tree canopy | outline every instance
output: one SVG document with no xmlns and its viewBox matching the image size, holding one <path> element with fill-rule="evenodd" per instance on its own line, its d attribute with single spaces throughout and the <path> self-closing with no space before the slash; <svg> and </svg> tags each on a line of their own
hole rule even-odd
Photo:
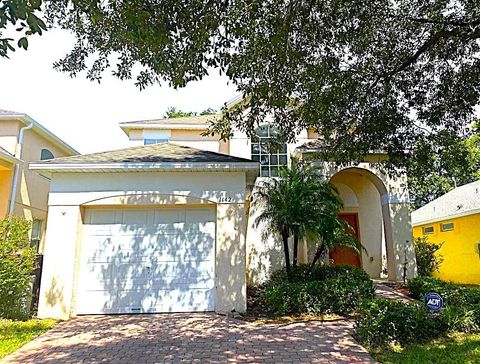
<svg viewBox="0 0 480 364">
<path fill-rule="evenodd" d="M 253 135 L 255 127 L 270 115 L 286 140 L 292 140 L 298 131 L 309 128 L 320 132 L 325 150 L 340 161 L 361 160 L 369 151 L 382 151 L 389 154 L 391 164 L 404 168 L 420 146 L 431 155 L 439 148 L 446 148 L 468 135 L 480 97 L 480 2 L 476 0 L 410 0 L 406 1 L 372 0 L 367 2 L 340 0 L 238 0 L 234 1 L 168 0 L 95 1 L 91 0 L 44 0 L 45 17 L 50 25 L 70 30 L 76 35 L 77 43 L 67 56 L 55 64 L 55 68 L 73 75 L 84 72 L 90 80 L 100 80 L 107 69 L 120 79 L 135 78 L 139 88 L 162 82 L 174 87 L 182 87 L 191 81 L 201 79 L 214 68 L 226 75 L 245 96 L 244 109 L 225 108 L 225 117 L 211 128 L 226 138 L 231 134 L 232 126 Z M 35 1 L 4 1 L 0 3 L 39 3 Z"/>
</svg>

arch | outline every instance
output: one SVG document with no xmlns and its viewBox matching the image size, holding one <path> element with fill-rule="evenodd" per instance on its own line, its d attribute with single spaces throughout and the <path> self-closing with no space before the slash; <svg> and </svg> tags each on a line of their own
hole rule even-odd
<svg viewBox="0 0 480 364">
<path fill-rule="evenodd" d="M 376 174 L 370 170 L 362 167 L 355 166 L 352 166 L 338 169 L 332 173 L 329 178 L 330 183 L 337 176 L 344 173 L 351 173 L 356 174 L 360 177 L 366 178 L 376 189 L 380 196 L 380 203 L 383 226 L 383 232 L 385 241 L 386 249 L 387 267 L 389 279 L 396 279 L 395 258 L 394 241 L 393 237 L 392 220 L 389 205 L 389 194 L 386 186 L 382 179 Z"/>
<path fill-rule="evenodd" d="M 343 183 L 335 183 L 335 185 L 342 200 L 343 201 L 344 207 L 350 207 L 355 208 L 359 206 L 358 198 L 357 197 L 354 191 L 347 185 Z"/>
</svg>

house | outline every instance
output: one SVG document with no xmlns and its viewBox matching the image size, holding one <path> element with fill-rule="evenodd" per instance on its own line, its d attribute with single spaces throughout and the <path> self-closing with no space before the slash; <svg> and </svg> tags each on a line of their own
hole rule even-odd
<svg viewBox="0 0 480 364">
<path fill-rule="evenodd" d="M 48 206 L 47 202 L 50 183 L 48 178 L 28 169 L 28 163 L 35 161 L 75 155 L 77 151 L 26 114 L 8 111 L 0 109 L 0 220 L 11 214 L 33 221 L 32 232 L 32 242 L 37 245 L 37 249 L 41 251 L 42 238 L 45 227 Z"/>
<path fill-rule="evenodd" d="M 444 260 L 437 272 L 433 275 L 444 280 L 467 284 L 480 284 L 480 180 L 456 188 L 413 212 L 412 217 L 413 233 L 416 238 L 426 236 L 430 242 L 443 243 L 442 248 L 436 253 L 442 255 Z"/>
<path fill-rule="evenodd" d="M 380 277 L 383 271 L 393 280 L 401 280 L 406 259 L 408 276 L 415 275 L 415 268 L 405 176 L 390 178 L 379 169 L 379 162 L 387 156 L 380 154 L 371 154 L 364 163 L 342 167 L 315 159 L 319 148 L 317 134 L 307 129 L 299 135 L 296 144 L 287 144 L 279 152 L 271 153 L 265 145 L 276 131 L 266 123 L 258 129 L 258 140 L 253 141 L 237 130 L 227 143 L 214 136 L 205 137 L 201 135 L 217 115 L 120 123 L 121 127 L 132 143 L 132 147 L 121 150 L 48 160 L 30 164 L 30 168 L 51 178 L 51 183 L 44 263 L 39 309 L 39 317 L 66 318 L 81 314 L 197 311 L 242 312 L 246 310 L 246 285 L 262 282 L 272 271 L 281 267 L 283 256 L 280 240 L 272 236 L 263 240 L 262 227 L 254 228 L 254 220 L 259 212 L 250 203 L 257 185 L 263 179 L 277 176 L 279 167 L 288 164 L 290 155 L 312 160 L 339 190 L 344 206 L 342 217 L 354 225 L 357 235 L 368 250 L 360 256 L 353 251 L 341 250 L 331 252 L 331 259 L 337 264 L 350 263 L 360 265 L 373 277 Z M 310 253 L 305 241 L 300 255 L 304 262 Z"/>
</svg>

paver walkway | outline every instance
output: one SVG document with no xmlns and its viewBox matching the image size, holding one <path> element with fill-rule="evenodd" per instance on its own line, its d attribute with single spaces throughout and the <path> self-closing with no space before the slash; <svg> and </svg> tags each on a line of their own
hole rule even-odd
<svg viewBox="0 0 480 364">
<path fill-rule="evenodd" d="M 401 293 L 386 285 L 385 284 L 377 283 L 376 285 L 375 294 L 377 297 L 382 298 L 392 299 L 400 301 L 407 303 L 416 301 L 414 299 L 402 293 Z"/>
<path fill-rule="evenodd" d="M 241 362 L 268 363 L 375 363 L 366 351 L 350 335 L 352 324 L 346 321 L 324 322 L 312 321 L 280 325 L 276 324 L 260 325 L 226 318 L 218 314 L 167 314 L 120 316 L 86 316 L 61 323 L 56 327 L 23 347 L 13 354 L 4 359 L 4 363 L 77 363 L 81 362 L 96 363 L 102 362 L 115 363 L 150 363 L 179 362 L 216 363 Z"/>
</svg>

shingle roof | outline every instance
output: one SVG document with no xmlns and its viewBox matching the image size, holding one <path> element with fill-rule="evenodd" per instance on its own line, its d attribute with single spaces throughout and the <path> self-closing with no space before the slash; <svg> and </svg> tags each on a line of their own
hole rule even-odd
<svg viewBox="0 0 480 364">
<path fill-rule="evenodd" d="M 419 225 L 424 223 L 443 220 L 471 213 L 480 212 L 480 180 L 458 187 L 429 203 L 413 212 L 411 215 L 413 225 Z"/>
<path fill-rule="evenodd" d="M 24 114 L 17 112 L 1 109 L 0 110 L 0 115 L 24 115 Z"/>
<path fill-rule="evenodd" d="M 217 114 L 213 115 L 205 115 L 184 117 L 172 118 L 167 118 L 147 120 L 134 121 L 128 122 L 124 122 L 120 123 L 120 126 L 133 124 L 141 126 L 141 125 L 162 124 L 170 124 L 174 125 L 178 124 L 197 125 L 203 125 L 208 126 L 210 120 L 218 119 L 219 115 Z"/>
<path fill-rule="evenodd" d="M 162 143 L 152 145 L 132 147 L 118 150 L 75 156 L 59 158 L 38 162 L 40 164 L 47 164 L 51 165 L 60 164 L 97 164 L 120 163 L 247 163 L 253 163 L 251 160 L 232 156 L 224 154 L 187 147 L 171 143 Z"/>
</svg>

